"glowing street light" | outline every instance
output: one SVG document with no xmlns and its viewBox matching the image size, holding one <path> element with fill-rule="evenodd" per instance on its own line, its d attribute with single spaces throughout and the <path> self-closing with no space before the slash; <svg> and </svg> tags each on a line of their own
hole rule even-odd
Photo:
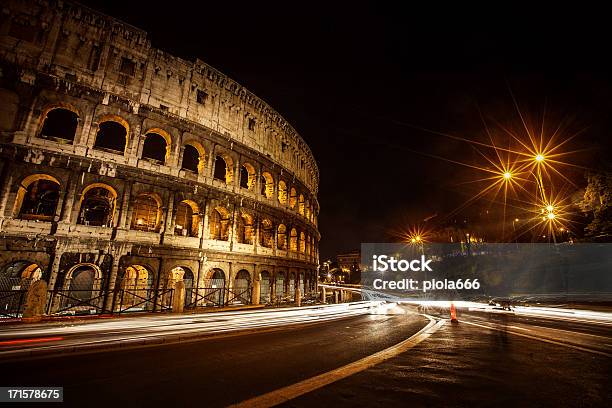
<svg viewBox="0 0 612 408">
<path fill-rule="evenodd" d="M 555 209 L 553 205 L 550 204 L 546 206 L 546 211 L 550 213 L 554 211 L 554 209 Z"/>
<path fill-rule="evenodd" d="M 507 171 L 503 173 L 503 178 L 506 180 L 510 180 L 512 177 L 512 173 L 508 171 Z"/>
<path fill-rule="evenodd" d="M 545 159 L 544 155 L 540 153 L 538 154 L 537 154 L 534 158 L 536 162 L 540 163 L 544 161 Z"/>
<path fill-rule="evenodd" d="M 552 220 L 556 218 L 556 216 L 553 212 L 549 212 L 547 215 L 547 218 L 550 220 Z"/>
</svg>

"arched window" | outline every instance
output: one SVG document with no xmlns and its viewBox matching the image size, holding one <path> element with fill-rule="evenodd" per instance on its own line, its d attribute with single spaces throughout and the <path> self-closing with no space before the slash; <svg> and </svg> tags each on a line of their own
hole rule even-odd
<svg viewBox="0 0 612 408">
<path fill-rule="evenodd" d="M 184 148 L 181 167 L 182 169 L 187 170 L 198 173 L 198 168 L 200 160 L 200 155 L 198 151 L 194 146 L 190 145 L 185 145 Z"/>
<path fill-rule="evenodd" d="M 151 132 L 146 134 L 142 154 L 142 158 L 151 159 L 164 164 L 167 156 L 168 147 L 166 139 L 161 135 L 157 133 Z"/>
<path fill-rule="evenodd" d="M 94 148 L 104 150 L 123 153 L 125 150 L 127 138 L 127 130 L 125 126 L 115 121 L 106 121 L 99 124 L 95 142 Z"/>
<path fill-rule="evenodd" d="M 229 212 L 226 208 L 222 207 L 217 207 L 212 209 L 209 219 L 209 231 L 210 239 L 224 241 L 229 241 L 229 229 L 230 223 L 229 216 Z"/>
<path fill-rule="evenodd" d="M 229 184 L 227 180 L 228 178 L 228 174 L 231 170 L 223 156 L 216 156 L 215 162 L 214 173 L 214 179 L 221 180 Z"/>
<path fill-rule="evenodd" d="M 290 234 L 290 251 L 297 252 L 298 250 L 298 237 L 297 230 L 294 228 L 292 228 Z"/>
<path fill-rule="evenodd" d="M 283 223 L 278 226 L 277 233 L 277 248 L 281 250 L 285 250 L 287 245 L 287 240 L 286 227 Z"/>
<path fill-rule="evenodd" d="M 233 303 L 239 303 L 246 304 L 250 303 L 251 293 L 251 278 L 250 274 L 247 270 L 241 269 L 237 274 L 234 280 L 233 292 L 230 296 L 234 299 L 227 299 Z"/>
<path fill-rule="evenodd" d="M 253 217 L 249 214 L 243 212 L 236 218 L 237 222 L 236 232 L 237 236 L 237 242 L 245 244 L 253 244 Z"/>
<path fill-rule="evenodd" d="M 25 187 L 25 191 L 21 192 L 23 196 L 19 213 L 19 218 L 24 219 L 47 221 L 51 221 L 55 214 L 59 198 L 60 185 L 55 181 L 44 178 L 39 178 L 29 182 L 27 186 L 22 185 L 21 188 Z M 23 180 L 27 183 L 29 181 Z"/>
<path fill-rule="evenodd" d="M 299 241 L 299 245 L 300 251 L 301 253 L 305 253 L 306 243 L 305 236 L 304 232 L 300 232 Z"/>
<path fill-rule="evenodd" d="M 115 204 L 116 194 L 104 187 L 94 187 L 86 189 L 86 190 L 82 200 L 78 222 L 80 224 L 92 226 L 103 226 L 107 227 L 111 226 Z"/>
<path fill-rule="evenodd" d="M 43 138 L 50 138 L 70 141 L 74 141 L 78 123 L 78 115 L 74 112 L 70 110 L 62 108 L 56 108 L 47 112 L 40 135 Z"/>
<path fill-rule="evenodd" d="M 70 293 L 69 296 L 80 301 L 85 301 L 90 299 L 94 296 L 94 292 L 96 280 L 96 271 L 92 266 L 86 265 L 82 265 L 73 270 L 71 274 L 69 286 Z"/>
<path fill-rule="evenodd" d="M 151 231 L 158 232 L 161 225 L 161 213 L 160 204 L 153 195 L 143 194 L 134 199 L 134 206 L 132 216 L 131 228 L 135 230 L 146 231 Z"/>
<path fill-rule="evenodd" d="M 278 199 L 279 203 L 283 205 L 287 203 L 287 188 L 286 183 L 282 180 L 280 180 L 278 184 Z"/>
<path fill-rule="evenodd" d="M 310 219 L 310 204 L 309 200 L 306 200 L 305 207 L 305 214 L 304 214 L 306 219 Z"/>
<path fill-rule="evenodd" d="M 298 207 L 298 211 L 300 215 L 304 216 L 305 212 L 305 200 L 303 195 L 301 193 L 299 196 Z"/>
<path fill-rule="evenodd" d="M 175 218 L 175 234 L 185 236 L 194 237 L 198 237 L 199 219 L 198 208 L 195 203 L 187 200 L 184 200 L 178 204 Z"/>
<path fill-rule="evenodd" d="M 263 172 L 261 178 L 261 194 L 267 198 L 272 198 L 274 193 L 274 180 L 271 174 L 267 172 Z"/>
<path fill-rule="evenodd" d="M 297 193 L 296 189 L 292 187 L 290 190 L 290 198 L 289 202 L 290 204 L 290 208 L 293 209 L 296 207 L 297 201 Z"/>
<path fill-rule="evenodd" d="M 255 176 L 256 174 L 255 169 L 252 165 L 248 163 L 244 163 L 240 169 L 240 187 L 251 190 L 255 184 Z"/>
<path fill-rule="evenodd" d="M 270 220 L 266 218 L 261 221 L 260 238 L 260 242 L 261 246 L 268 248 L 272 248 L 273 244 L 273 226 Z"/>
</svg>

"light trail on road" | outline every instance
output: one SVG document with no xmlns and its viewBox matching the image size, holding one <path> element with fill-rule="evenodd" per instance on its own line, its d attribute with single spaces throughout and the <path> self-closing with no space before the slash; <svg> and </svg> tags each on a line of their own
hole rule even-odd
<svg viewBox="0 0 612 408">
<path fill-rule="evenodd" d="M 391 305 L 380 302 L 356 302 L 330 305 L 310 306 L 281 309 L 266 309 L 246 311 L 236 311 L 205 313 L 190 315 L 145 316 L 88 322 L 78 324 L 60 325 L 39 324 L 26 326 L 8 327 L 0 332 L 0 356 L 13 354 L 18 347 L 22 349 L 32 345 L 28 350 L 38 346 L 36 337 L 57 339 L 53 345 L 40 346 L 46 349 L 121 342 L 148 340 L 159 338 L 171 338 L 190 335 L 213 335 L 250 330 L 258 330 L 331 321 L 359 315 L 384 312 Z"/>
</svg>

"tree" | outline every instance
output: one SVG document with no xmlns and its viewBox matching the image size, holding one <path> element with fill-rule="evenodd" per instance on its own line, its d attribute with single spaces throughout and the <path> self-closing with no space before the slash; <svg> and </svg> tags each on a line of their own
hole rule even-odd
<svg viewBox="0 0 612 408">
<path fill-rule="evenodd" d="M 585 190 L 583 198 L 579 205 L 581 209 L 592 221 L 585 227 L 586 236 L 599 240 L 603 240 L 612 236 L 612 173 L 605 171 L 598 171 L 596 172 L 589 172 L 586 176 L 588 184 Z"/>
</svg>

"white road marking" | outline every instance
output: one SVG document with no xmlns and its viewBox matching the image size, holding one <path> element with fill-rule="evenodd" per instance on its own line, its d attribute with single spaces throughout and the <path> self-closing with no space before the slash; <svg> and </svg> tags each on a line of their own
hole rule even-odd
<svg viewBox="0 0 612 408">
<path fill-rule="evenodd" d="M 428 315 L 424 315 L 431 321 L 422 329 L 409 338 L 395 345 L 371 355 L 339 368 L 279 389 L 270 392 L 238 403 L 230 407 L 255 407 L 259 408 L 270 407 L 283 403 L 367 369 L 384 361 L 407 351 L 426 339 L 446 323 L 447 320 L 437 320 Z"/>
<path fill-rule="evenodd" d="M 562 346 L 590 353 L 602 355 L 608 357 L 612 357 L 611 353 L 591 349 L 559 341 L 549 339 L 508 330 L 505 328 L 499 328 L 487 325 L 470 322 L 463 320 L 462 323 L 466 324 L 503 332 L 523 337 L 548 343 Z"/>
</svg>

